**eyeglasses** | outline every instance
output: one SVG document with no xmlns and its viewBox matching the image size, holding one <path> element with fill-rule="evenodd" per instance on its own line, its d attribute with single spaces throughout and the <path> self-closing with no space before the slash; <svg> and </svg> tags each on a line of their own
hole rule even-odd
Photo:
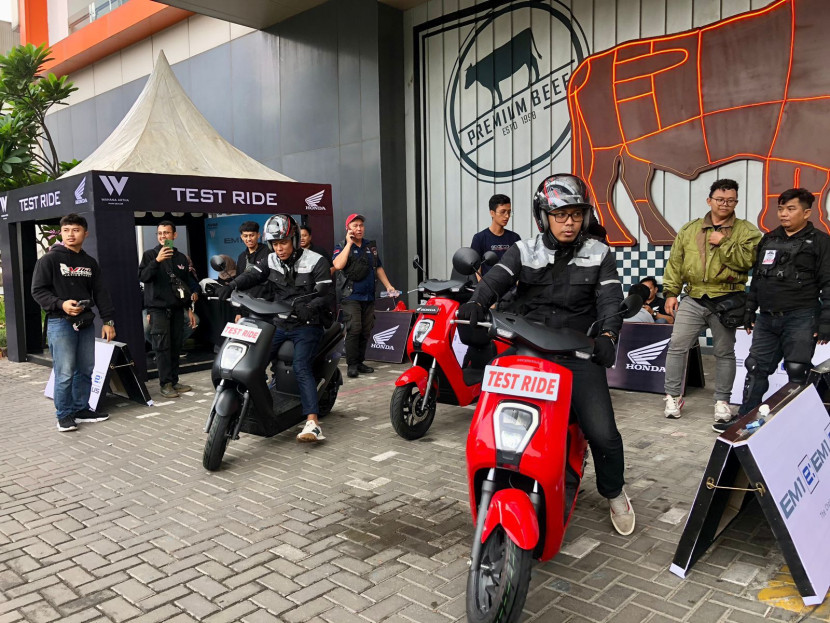
<svg viewBox="0 0 830 623">
<path fill-rule="evenodd" d="M 512 212 L 511 210 L 496 210 L 495 213 L 498 216 L 511 216 Z"/>
<path fill-rule="evenodd" d="M 734 207 L 738 203 L 738 199 L 731 199 L 710 197 L 711 200 L 715 202 L 719 206 L 723 206 Z"/>
<path fill-rule="evenodd" d="M 555 212 L 551 213 L 556 223 L 563 223 L 567 222 L 568 218 L 572 219 L 574 223 L 582 222 L 584 218 L 584 211 L 577 211 L 573 212 Z"/>
</svg>

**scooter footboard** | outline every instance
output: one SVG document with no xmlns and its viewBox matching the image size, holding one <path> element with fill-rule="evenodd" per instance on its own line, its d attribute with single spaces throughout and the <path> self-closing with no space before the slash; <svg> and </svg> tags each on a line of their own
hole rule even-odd
<svg viewBox="0 0 830 623">
<path fill-rule="evenodd" d="M 487 510 L 481 542 L 485 542 L 495 527 L 501 525 L 510 539 L 521 548 L 527 550 L 533 550 L 539 541 L 540 531 L 535 509 L 527 493 L 517 489 L 501 489 L 494 494 Z"/>
</svg>

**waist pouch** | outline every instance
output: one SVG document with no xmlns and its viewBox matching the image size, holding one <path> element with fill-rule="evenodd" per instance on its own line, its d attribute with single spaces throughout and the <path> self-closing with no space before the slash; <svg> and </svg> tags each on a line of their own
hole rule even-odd
<svg viewBox="0 0 830 623">
<path fill-rule="evenodd" d="M 742 325 L 746 306 L 747 297 L 745 291 L 741 291 L 711 299 L 707 297 L 699 298 L 700 303 L 716 315 L 723 326 L 728 329 L 734 329 Z"/>
</svg>

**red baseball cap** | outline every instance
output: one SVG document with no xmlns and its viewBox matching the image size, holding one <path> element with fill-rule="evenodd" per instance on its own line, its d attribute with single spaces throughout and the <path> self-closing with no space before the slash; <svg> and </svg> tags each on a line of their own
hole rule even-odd
<svg viewBox="0 0 830 623">
<path fill-rule="evenodd" d="M 362 215 L 357 213 L 353 213 L 346 218 L 345 225 L 348 228 L 351 222 L 355 220 L 360 220 L 365 222 L 366 218 Z"/>
</svg>

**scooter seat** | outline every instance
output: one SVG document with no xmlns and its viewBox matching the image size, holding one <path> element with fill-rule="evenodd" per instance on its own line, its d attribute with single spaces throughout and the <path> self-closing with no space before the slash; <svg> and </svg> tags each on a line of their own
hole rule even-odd
<svg viewBox="0 0 830 623">
<path fill-rule="evenodd" d="M 480 369 L 470 367 L 463 369 L 462 376 L 464 383 L 468 386 L 476 385 L 482 382 L 484 377 L 484 368 Z"/>
<path fill-rule="evenodd" d="M 334 322 L 324 333 L 315 352 L 315 358 L 320 352 L 324 348 L 342 331 L 342 323 Z M 277 355 L 278 360 L 288 364 L 293 363 L 294 353 L 294 343 L 291 341 L 286 341 L 281 345 Z"/>
</svg>

